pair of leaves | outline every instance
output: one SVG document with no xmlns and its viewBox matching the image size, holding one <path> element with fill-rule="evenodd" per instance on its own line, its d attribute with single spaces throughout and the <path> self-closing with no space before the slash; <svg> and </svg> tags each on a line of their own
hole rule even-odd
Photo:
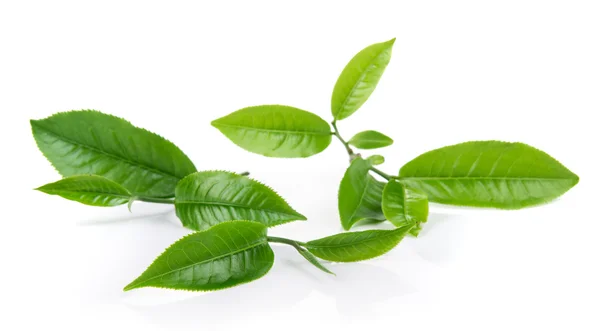
<svg viewBox="0 0 600 331">
<path fill-rule="evenodd" d="M 496 141 L 473 141 L 445 147 L 422 154 L 402 167 L 400 171 L 400 182 L 407 186 L 425 192 L 430 201 L 447 204 L 466 206 L 487 207 L 506 209 L 517 209 L 549 202 L 563 194 L 579 182 L 579 177 L 546 153 L 522 143 L 512 143 Z"/>
<path fill-rule="evenodd" d="M 384 221 L 385 217 L 382 210 L 382 199 L 383 189 L 385 184 L 376 180 L 369 172 L 371 166 L 370 162 L 361 158 L 354 159 L 346 171 L 339 188 L 338 195 L 338 208 L 342 225 L 345 230 L 349 230 L 354 224 L 363 220 Z"/>
<path fill-rule="evenodd" d="M 388 220 L 397 227 L 417 225 L 418 229 L 421 222 L 426 222 L 428 215 L 428 203 L 427 196 L 418 190 L 410 188 L 396 181 L 392 180 L 385 184 L 378 181 L 369 173 L 372 163 L 368 160 L 358 158 L 352 161 L 341 182 L 338 195 L 338 207 L 342 225 L 347 231 L 356 223 L 364 220 L 381 221 Z"/>
<path fill-rule="evenodd" d="M 319 153 L 328 147 L 331 141 L 332 132 L 327 122 L 320 117 L 310 112 L 293 107 L 280 105 L 262 105 L 242 109 L 214 121 L 211 124 L 218 129 L 235 144 L 248 151 L 270 157 L 291 158 L 308 157 Z M 395 39 L 385 42 L 372 45 L 359 52 L 348 64 L 342 72 L 335 85 L 332 95 L 332 113 L 336 121 L 346 118 L 356 111 L 369 97 L 374 90 L 391 58 L 391 50 Z M 374 131 L 366 131 L 356 135 L 350 142 L 357 147 L 367 149 L 389 146 L 393 142 L 389 137 Z"/>
<path fill-rule="evenodd" d="M 44 120 L 31 120 L 32 132 L 39 148 L 60 174 L 65 177 L 77 175 L 96 175 L 104 177 L 117 183 L 136 196 L 161 197 L 169 197 L 173 196 L 177 182 L 186 176 L 196 171 L 195 166 L 183 152 L 171 142 L 149 131 L 139 128 L 120 118 L 90 110 L 81 110 L 54 114 Z"/>
<path fill-rule="evenodd" d="M 193 230 L 204 230 L 222 222 L 234 220 L 248 220 L 262 223 L 267 226 L 274 226 L 296 220 L 306 220 L 306 218 L 288 205 L 286 201 L 271 189 L 263 184 L 244 176 L 223 171 L 206 171 L 192 174 L 180 181 L 176 187 L 174 203 L 177 215 L 184 226 Z M 120 185 L 108 179 L 94 175 L 80 175 L 65 178 L 57 182 L 41 186 L 38 190 L 50 194 L 58 195 L 71 200 L 94 206 L 115 206 L 124 204 L 135 198 L 130 192 Z"/>
<path fill-rule="evenodd" d="M 266 226 L 260 223 L 244 221 L 232 221 L 219 224 L 207 230 L 194 233 L 177 241 L 155 260 L 142 275 L 125 287 L 125 291 L 145 287 L 169 288 L 196 291 L 208 291 L 228 288 L 261 278 L 270 270 L 274 262 L 274 254 L 269 245 Z M 316 240 L 303 244 L 298 243 L 294 244 L 300 253 L 315 266 L 324 271 L 330 273 L 315 257 L 337 262 L 354 262 L 373 258 L 385 254 L 397 245 L 408 232 L 412 226 L 406 226 L 393 230 L 374 230 L 340 234 Z"/>
<path fill-rule="evenodd" d="M 194 230 L 202 230 L 221 222 L 242 219 L 261 222 L 268 226 L 272 226 L 295 220 L 307 219 L 292 209 L 280 196 L 268 187 L 247 177 L 225 172 L 197 172 L 190 160 L 173 144 L 159 136 L 137 127 L 122 119 L 95 111 L 73 111 L 54 115 L 43 120 L 31 121 L 33 133 L 40 149 L 60 173 L 68 177 L 53 183 L 42 186 L 37 190 L 94 206 L 115 206 L 125 204 L 139 197 L 155 198 L 177 196 L 174 201 L 176 210 L 184 226 Z"/>
</svg>

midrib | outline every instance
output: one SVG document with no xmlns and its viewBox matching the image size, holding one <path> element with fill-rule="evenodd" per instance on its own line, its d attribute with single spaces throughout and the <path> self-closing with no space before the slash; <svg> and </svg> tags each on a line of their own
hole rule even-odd
<svg viewBox="0 0 600 331">
<path fill-rule="evenodd" d="M 126 159 L 116 155 L 108 153 L 95 147 L 90 146 L 76 141 L 56 133 L 44 127 L 37 125 L 37 127 L 41 129 L 47 133 L 51 135 L 73 145 L 81 146 L 87 149 L 106 156 L 113 159 L 126 163 L 136 167 L 142 168 L 148 171 L 159 174 L 175 178 L 176 179 L 182 179 L 179 176 L 165 172 L 159 169 L 153 168 L 148 167 L 148 166 L 133 162 L 132 160 Z"/>
</svg>

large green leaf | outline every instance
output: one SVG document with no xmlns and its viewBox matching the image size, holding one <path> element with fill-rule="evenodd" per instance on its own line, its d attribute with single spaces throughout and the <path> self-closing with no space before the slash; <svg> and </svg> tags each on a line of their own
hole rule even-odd
<svg viewBox="0 0 600 331">
<path fill-rule="evenodd" d="M 356 223 L 363 220 L 372 220 L 381 221 L 385 220 L 381 206 L 383 188 L 385 184 L 378 181 L 369 174 L 370 162 L 360 158 L 354 159 L 346 172 L 341 182 L 338 194 L 338 207 L 342 226 L 347 231 Z"/>
<path fill-rule="evenodd" d="M 48 184 L 36 189 L 47 194 L 57 195 L 67 199 L 79 202 L 87 205 L 107 207 L 125 204 L 131 199 L 131 193 L 126 189 L 114 181 L 95 175 L 77 175 L 62 179 L 56 182 Z"/>
<path fill-rule="evenodd" d="M 390 180 L 386 185 L 383 191 L 382 207 L 385 217 L 397 227 L 413 224 L 418 229 L 422 223 L 427 221 L 429 209 L 427 195 L 416 189 L 409 188 L 394 180 Z"/>
<path fill-rule="evenodd" d="M 393 140 L 389 137 L 379 132 L 371 130 L 360 132 L 353 136 L 348 142 L 350 144 L 358 148 L 363 149 L 373 149 L 385 147 L 393 144 Z"/>
<path fill-rule="evenodd" d="M 353 232 L 343 233 L 308 242 L 304 245 L 308 250 L 316 256 L 322 259 L 337 262 L 352 262 L 370 259 L 385 254 L 397 245 L 411 229 L 415 224 L 411 224 L 392 230 L 370 230 L 359 232 Z"/>
<path fill-rule="evenodd" d="M 456 205 L 513 209 L 545 203 L 561 195 L 578 183 L 579 178 L 556 160 L 544 152 L 522 143 L 512 143 L 496 141 L 475 141 L 445 147 L 422 154 L 402 167 L 400 171 L 401 182 L 413 188 L 419 189 L 427 194 L 430 201 Z"/>
<path fill-rule="evenodd" d="M 206 171 L 192 174 L 181 180 L 176 189 L 175 206 L 177 215 L 185 227 L 195 230 L 203 230 L 225 221 L 238 220 L 247 220 L 259 222 L 269 227 L 289 222 L 295 220 L 307 220 L 304 216 L 294 210 L 278 194 L 268 187 L 247 177 L 223 171 Z"/>
<path fill-rule="evenodd" d="M 271 157 L 291 158 L 306 157 L 319 153 L 329 146 L 332 138 L 331 128 L 328 123 L 318 116 L 312 113 L 294 107 L 278 105 L 262 105 L 242 109 L 213 121 L 212 125 L 218 129 L 233 142 L 242 148 L 251 152 Z"/>
<path fill-rule="evenodd" d="M 162 197 L 173 196 L 177 182 L 187 175 L 196 171 L 194 165 L 184 153 L 172 143 L 153 133 L 134 126 L 121 118 L 89 110 L 58 113 L 42 120 L 32 120 L 31 124 L 34 137 L 40 150 L 63 177 L 90 174 L 102 176 L 119 183 L 133 194 L 139 196 Z"/>
<path fill-rule="evenodd" d="M 125 291 L 145 287 L 152 287 L 200 291 L 220 290 L 256 280 L 266 274 L 272 266 L 274 261 L 274 255 L 267 241 L 267 228 L 260 223 L 245 221 L 235 221 L 222 223 L 206 231 L 196 232 L 181 239 L 172 245 L 151 264 L 145 272 L 130 284 L 125 287 Z"/>
<path fill-rule="evenodd" d="M 363 49 L 353 57 L 343 70 L 336 83 L 333 91 L 331 104 L 333 117 L 337 120 L 341 120 L 347 118 L 360 108 L 366 101 L 375 89 L 383 73 L 391 58 L 392 48 L 396 38 L 386 42 L 374 44 Z"/>
</svg>

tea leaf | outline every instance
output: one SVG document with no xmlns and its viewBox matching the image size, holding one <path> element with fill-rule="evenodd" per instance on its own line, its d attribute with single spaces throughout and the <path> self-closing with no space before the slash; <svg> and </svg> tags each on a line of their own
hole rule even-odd
<svg viewBox="0 0 600 331">
<path fill-rule="evenodd" d="M 45 185 L 36 189 L 42 192 L 53 195 L 57 195 L 67 199 L 79 202 L 86 205 L 106 207 L 115 206 L 125 204 L 132 198 L 131 193 L 126 189 L 117 183 L 106 178 L 94 175 L 77 175 L 62 179 L 56 182 Z"/>
<path fill-rule="evenodd" d="M 194 165 L 184 153 L 171 142 L 153 133 L 134 126 L 121 118 L 89 110 L 56 113 L 45 119 L 31 121 L 32 132 L 39 148 L 60 174 L 65 177 L 76 175 L 92 174 L 107 178 L 120 184 L 136 196 L 169 197 L 173 195 L 177 182 L 187 175 L 196 171 Z"/>
<path fill-rule="evenodd" d="M 175 206 L 177 215 L 185 227 L 195 230 L 203 230 L 225 221 L 238 220 L 247 220 L 259 222 L 269 227 L 297 220 L 306 220 L 306 218 L 290 207 L 285 200 L 270 188 L 250 178 L 236 174 L 223 171 L 206 171 L 192 174 L 181 180 L 176 189 Z"/>
<path fill-rule="evenodd" d="M 271 269 L 274 261 L 274 255 L 267 241 L 267 228 L 260 223 L 244 221 L 234 221 L 221 223 L 206 231 L 196 232 L 181 239 L 172 245 L 151 264 L 145 272 L 130 284 L 125 287 L 125 291 L 145 287 L 152 287 L 176 289 L 195 291 L 207 291 L 224 289 L 252 281 L 261 278 Z"/>
<path fill-rule="evenodd" d="M 428 217 L 428 201 L 426 195 L 418 190 L 409 188 L 393 180 L 387 183 L 383 191 L 382 209 L 386 218 L 397 227 L 413 224 L 420 228 L 420 224 L 426 222 Z"/>
<path fill-rule="evenodd" d="M 473 141 L 445 147 L 422 154 L 402 167 L 400 171 L 401 182 L 410 187 L 419 189 L 427 194 L 430 201 L 447 204 L 482 207 L 492 207 L 506 209 L 516 209 L 548 202 L 561 195 L 578 183 L 579 178 L 555 159 L 544 152 L 522 143 L 511 143 L 496 141 Z"/>
<path fill-rule="evenodd" d="M 366 160 L 372 165 L 379 165 L 384 163 L 385 162 L 385 158 L 383 156 L 379 155 L 371 155 L 373 156 L 369 156 Z"/>
<path fill-rule="evenodd" d="M 358 158 L 353 161 L 347 170 L 341 182 L 338 194 L 338 207 L 342 225 L 347 231 L 356 223 L 363 220 L 372 220 L 381 221 L 385 220 L 381 207 L 382 195 L 384 184 L 376 180 L 369 173 L 370 163 L 366 160 Z"/>
<path fill-rule="evenodd" d="M 299 247 L 297 250 L 302 256 L 314 266 L 323 271 L 329 274 L 335 275 L 335 273 L 334 273 L 321 264 L 315 256 L 309 251 L 303 248 Z"/>
<path fill-rule="evenodd" d="M 395 38 L 389 41 L 372 45 L 365 48 L 355 55 L 345 67 L 339 77 L 335 85 L 332 96 L 331 106 L 333 115 L 336 120 L 341 120 L 347 118 L 360 108 L 369 97 L 375 89 L 383 73 L 391 58 L 392 47 L 395 41 Z"/>
<path fill-rule="evenodd" d="M 394 230 L 370 230 L 359 232 L 353 232 L 343 233 L 308 242 L 305 247 L 316 256 L 322 259 L 337 262 L 354 262 L 374 258 L 386 253 L 396 246 L 412 228 L 414 224 L 400 227 Z"/>
<path fill-rule="evenodd" d="M 379 132 L 370 130 L 358 133 L 349 140 L 348 143 L 358 148 L 363 149 L 375 149 L 385 147 L 393 144 L 393 140 L 389 137 Z"/>
<path fill-rule="evenodd" d="M 297 108 L 279 105 L 261 105 L 242 109 L 214 121 L 211 124 L 218 129 L 234 143 L 247 151 L 271 157 L 290 158 L 307 157 L 319 153 L 329 146 L 332 136 L 329 124 L 317 115 Z"/>
</svg>

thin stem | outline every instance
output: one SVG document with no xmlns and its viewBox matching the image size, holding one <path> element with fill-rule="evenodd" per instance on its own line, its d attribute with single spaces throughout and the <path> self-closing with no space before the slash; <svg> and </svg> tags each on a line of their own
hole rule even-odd
<svg viewBox="0 0 600 331">
<path fill-rule="evenodd" d="M 268 236 L 267 239 L 269 242 L 280 243 L 290 245 L 296 248 L 296 249 L 300 249 L 307 244 L 305 243 L 285 238 L 275 237 Z"/>
<path fill-rule="evenodd" d="M 390 175 L 374 167 L 370 167 L 370 170 L 374 172 L 384 178 L 389 181 L 390 180 L 397 177 L 395 177 Z"/>
<path fill-rule="evenodd" d="M 238 174 L 241 176 L 248 176 L 251 174 L 247 171 L 243 172 Z"/>
<path fill-rule="evenodd" d="M 144 197 L 135 197 L 134 200 L 146 202 L 156 203 L 167 204 L 174 204 L 174 200 L 173 199 L 165 198 Z"/>
<path fill-rule="evenodd" d="M 350 162 L 351 161 L 358 156 L 355 154 L 353 150 L 350 148 L 349 143 L 344 140 L 339 131 L 336 124 L 336 123 L 335 119 L 332 123 L 332 127 L 334 128 L 333 136 L 334 134 L 338 139 L 344 146 L 350 158 Z"/>
</svg>

